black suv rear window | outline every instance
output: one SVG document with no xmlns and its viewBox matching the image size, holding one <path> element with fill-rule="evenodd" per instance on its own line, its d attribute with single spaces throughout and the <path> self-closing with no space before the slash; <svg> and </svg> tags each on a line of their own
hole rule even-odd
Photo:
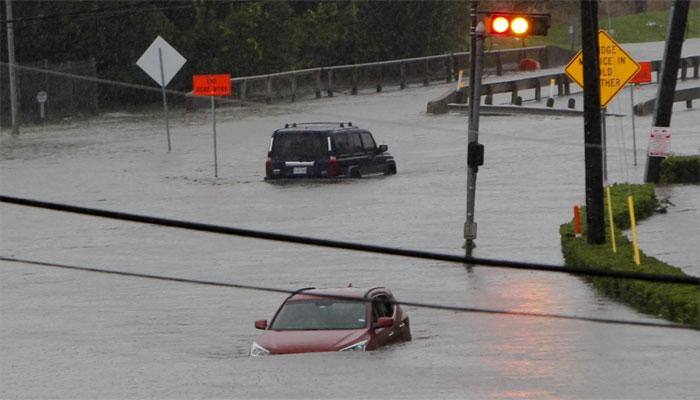
<svg viewBox="0 0 700 400">
<path fill-rule="evenodd" d="M 360 154 L 364 153 L 362 143 L 359 134 L 354 132 L 352 133 L 342 133 L 335 135 L 335 141 L 336 151 L 339 156 L 342 156 L 354 154 Z"/>
<path fill-rule="evenodd" d="M 328 154 L 327 136 L 321 133 L 297 132 L 274 135 L 272 150 L 272 156 L 274 160 L 297 161 L 312 161 L 323 157 Z"/>
</svg>

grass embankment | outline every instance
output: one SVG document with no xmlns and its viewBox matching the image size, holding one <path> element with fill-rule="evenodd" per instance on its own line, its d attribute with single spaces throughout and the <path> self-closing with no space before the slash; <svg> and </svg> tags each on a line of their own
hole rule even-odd
<svg viewBox="0 0 700 400">
<path fill-rule="evenodd" d="M 626 15 L 611 18 L 610 25 L 614 39 L 621 43 L 637 43 L 644 42 L 665 41 L 668 27 L 669 11 L 660 11 Z M 534 36 L 525 39 L 525 46 L 552 45 L 570 49 L 571 44 L 571 37 L 569 31 L 569 23 L 552 26 L 549 30 L 548 35 L 544 37 Z M 686 38 L 695 38 L 700 37 L 700 8 L 691 8 L 688 15 L 687 32 Z M 514 48 L 523 46 L 522 40 L 508 37 L 490 38 L 490 49 Z M 608 19 L 600 12 L 599 19 L 599 28 L 608 31 Z M 580 27 L 576 26 L 576 50 L 580 49 L 581 42 Z M 578 18 L 575 23 L 580 24 Z"/>
<path fill-rule="evenodd" d="M 700 155 L 695 156 L 673 156 L 665 158 L 662 162 L 660 168 L 660 182 L 663 184 L 684 183 L 689 184 L 700 184 Z"/>
<path fill-rule="evenodd" d="M 653 214 L 658 205 L 653 184 L 636 185 L 616 184 L 611 187 L 613 215 L 616 227 L 615 234 L 617 245 L 617 252 L 613 253 L 610 243 L 610 226 L 606 226 L 606 245 L 591 245 L 587 243 L 585 232 L 585 208 L 581 215 L 583 235 L 577 239 L 574 234 L 573 222 L 565 224 L 560 227 L 562 250 L 566 265 L 577 267 L 674 275 L 685 275 L 682 270 L 646 255 L 640 251 L 641 266 L 634 264 L 632 244 L 621 230 L 629 228 L 629 212 L 627 206 L 627 196 L 630 192 L 634 197 L 637 222 Z M 700 329 L 700 292 L 697 287 L 690 285 L 667 284 L 620 279 L 600 278 L 589 278 L 593 285 L 607 295 L 630 305 L 643 312 L 655 315 L 676 322 L 694 326 Z M 606 210 L 606 224 L 609 222 Z"/>
</svg>

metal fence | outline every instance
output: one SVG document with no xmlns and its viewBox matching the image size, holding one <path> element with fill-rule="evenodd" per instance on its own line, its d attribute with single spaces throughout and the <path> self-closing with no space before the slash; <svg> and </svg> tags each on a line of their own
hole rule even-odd
<svg viewBox="0 0 700 400">
<path fill-rule="evenodd" d="M 36 123 L 42 121 L 41 105 L 38 99 L 40 92 L 46 94 L 43 106 L 43 119 L 56 119 L 70 116 L 86 114 L 96 114 L 98 107 L 98 88 L 95 82 L 68 76 L 62 76 L 61 73 L 83 76 L 92 78 L 96 77 L 95 59 L 80 61 L 70 61 L 58 64 L 49 64 L 47 60 L 30 63 L 24 63 L 20 65 L 37 69 L 58 72 L 58 74 L 18 68 L 16 70 L 19 107 L 19 117 L 21 123 L 32 122 Z M 9 74 L 7 65 L 3 64 L 0 70 L 0 79 L 2 89 L 0 93 L 0 119 L 3 125 L 10 125 L 10 115 Z"/>
<path fill-rule="evenodd" d="M 468 67 L 469 52 L 460 52 L 440 55 L 357 64 L 323 67 L 261 75 L 232 78 L 233 97 L 238 99 L 270 102 L 283 100 L 294 101 L 299 98 L 313 96 L 319 98 L 323 96 L 333 96 L 338 93 L 356 94 L 362 90 L 382 91 L 387 85 L 402 89 L 411 84 L 428 85 L 432 82 L 451 82 L 457 79 L 459 71 Z M 537 46 L 517 49 L 487 51 L 485 55 L 484 67 L 487 72 L 500 75 L 505 71 L 516 70 L 520 59 L 530 58 L 538 61 L 543 69 L 564 64 L 571 56 L 569 51 L 551 46 Z"/>
</svg>

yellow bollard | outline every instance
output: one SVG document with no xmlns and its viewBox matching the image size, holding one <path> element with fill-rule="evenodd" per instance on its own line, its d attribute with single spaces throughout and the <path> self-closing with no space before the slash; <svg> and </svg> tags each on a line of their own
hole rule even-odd
<svg viewBox="0 0 700 400">
<path fill-rule="evenodd" d="M 607 201 L 609 219 L 610 231 L 611 240 L 613 252 L 616 253 L 616 242 L 614 225 L 613 216 L 610 187 L 606 187 Z"/>
<path fill-rule="evenodd" d="M 634 256 L 634 260 L 637 266 L 641 265 L 640 264 L 640 260 L 638 244 L 637 235 L 635 214 L 634 207 L 633 198 L 631 195 L 627 197 L 631 226 L 633 241 Z"/>
</svg>

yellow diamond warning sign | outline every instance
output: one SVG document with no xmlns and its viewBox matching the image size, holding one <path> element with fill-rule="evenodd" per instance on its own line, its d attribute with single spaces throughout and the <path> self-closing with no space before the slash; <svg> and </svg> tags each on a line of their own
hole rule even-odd
<svg viewBox="0 0 700 400">
<path fill-rule="evenodd" d="M 599 42 L 600 93 L 600 101 L 601 107 L 605 107 L 625 85 L 636 74 L 640 68 L 639 64 L 604 30 L 599 30 L 598 38 Z M 565 68 L 565 74 L 583 88 L 583 58 L 582 51 L 579 51 L 573 59 L 568 64 Z"/>
</svg>

